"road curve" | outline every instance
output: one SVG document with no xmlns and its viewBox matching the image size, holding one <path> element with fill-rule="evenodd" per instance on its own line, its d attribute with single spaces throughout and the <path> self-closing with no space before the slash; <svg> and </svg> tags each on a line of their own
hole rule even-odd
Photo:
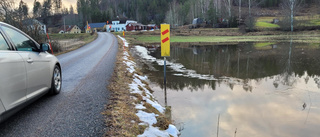
<svg viewBox="0 0 320 137">
<path fill-rule="evenodd" d="M 63 84 L 61 93 L 55 96 L 45 96 L 36 101 L 13 116 L 0 125 L 0 137 L 12 137 L 16 136 L 23 137 L 59 137 L 68 136 L 77 137 L 86 136 L 84 137 L 92 136 L 96 137 L 101 136 L 105 133 L 106 129 L 103 115 L 100 114 L 104 109 L 104 105 L 107 104 L 107 99 L 109 95 L 109 91 L 107 89 L 108 81 L 113 73 L 113 69 L 115 64 L 118 47 L 118 43 L 116 37 L 109 33 L 98 33 L 98 38 L 85 46 L 74 51 L 58 56 L 62 69 Z"/>
</svg>

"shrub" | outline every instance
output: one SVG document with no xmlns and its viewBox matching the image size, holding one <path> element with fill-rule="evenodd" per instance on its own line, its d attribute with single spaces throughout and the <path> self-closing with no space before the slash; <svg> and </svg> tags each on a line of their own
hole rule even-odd
<svg viewBox="0 0 320 137">
<path fill-rule="evenodd" d="M 53 52 L 56 53 L 64 51 L 63 50 L 62 46 L 56 41 L 55 40 L 51 40 L 51 44 Z"/>
<path fill-rule="evenodd" d="M 257 20 L 253 17 L 249 17 L 245 19 L 245 22 L 244 22 L 247 27 L 249 31 L 253 31 L 255 27 L 256 21 Z"/>
</svg>

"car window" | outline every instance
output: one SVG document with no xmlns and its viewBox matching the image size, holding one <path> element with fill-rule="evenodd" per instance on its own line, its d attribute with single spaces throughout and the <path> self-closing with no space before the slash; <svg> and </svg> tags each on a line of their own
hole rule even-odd
<svg viewBox="0 0 320 137">
<path fill-rule="evenodd" d="M 1 33 L 0 34 L 0 50 L 9 50 L 9 47 L 6 41 Z"/>
<path fill-rule="evenodd" d="M 34 42 L 30 39 L 19 32 L 13 29 L 3 26 L 2 27 L 3 29 L 6 33 L 11 39 L 14 44 L 18 50 L 19 51 L 38 51 L 38 48 Z"/>
</svg>

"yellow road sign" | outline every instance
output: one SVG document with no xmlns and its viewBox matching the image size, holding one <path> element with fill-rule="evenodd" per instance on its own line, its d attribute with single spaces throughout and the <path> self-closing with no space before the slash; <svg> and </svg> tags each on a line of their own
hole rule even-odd
<svg viewBox="0 0 320 137">
<path fill-rule="evenodd" d="M 169 57 L 170 55 L 170 24 L 161 24 L 161 56 L 164 57 Z"/>
</svg>

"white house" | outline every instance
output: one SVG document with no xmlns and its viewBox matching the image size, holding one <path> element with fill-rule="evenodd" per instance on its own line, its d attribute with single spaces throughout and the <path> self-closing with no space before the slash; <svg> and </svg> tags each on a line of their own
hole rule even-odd
<svg viewBox="0 0 320 137">
<path fill-rule="evenodd" d="M 32 30 L 39 30 L 40 35 L 41 34 L 45 34 L 47 33 L 46 30 L 46 28 L 47 30 L 46 25 L 35 19 L 26 19 L 28 20 L 24 20 L 22 21 L 23 25 L 27 26 L 27 27 L 29 31 Z"/>
<path fill-rule="evenodd" d="M 111 29 L 112 30 L 108 29 L 110 25 L 107 25 L 107 31 L 113 31 L 117 32 L 126 31 L 126 26 L 130 23 L 137 23 L 137 21 L 129 20 L 123 21 L 125 20 L 122 20 L 118 21 L 112 21 Z"/>
</svg>

